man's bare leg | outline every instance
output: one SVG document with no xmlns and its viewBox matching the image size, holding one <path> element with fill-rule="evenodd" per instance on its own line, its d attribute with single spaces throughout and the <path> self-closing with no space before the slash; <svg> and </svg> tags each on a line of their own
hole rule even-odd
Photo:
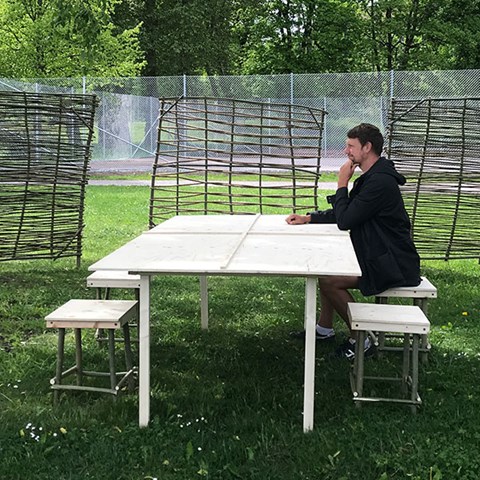
<svg viewBox="0 0 480 480">
<path fill-rule="evenodd" d="M 333 327 L 333 319 L 335 310 L 332 304 L 328 298 L 324 293 L 320 287 L 320 294 L 321 306 L 320 315 L 317 323 L 322 327 L 332 329 Z"/>
<path fill-rule="evenodd" d="M 355 301 L 347 289 L 358 288 L 358 277 L 352 277 L 336 276 L 319 279 L 319 285 L 322 304 L 322 308 L 318 324 L 326 328 L 332 328 L 333 322 L 333 311 L 336 311 L 344 321 L 351 332 L 347 311 L 347 303 Z"/>
</svg>

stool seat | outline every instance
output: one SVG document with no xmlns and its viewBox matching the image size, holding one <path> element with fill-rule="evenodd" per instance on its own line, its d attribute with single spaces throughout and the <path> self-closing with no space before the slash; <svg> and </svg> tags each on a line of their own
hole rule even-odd
<svg viewBox="0 0 480 480">
<path fill-rule="evenodd" d="M 430 323 L 422 310 L 417 306 L 410 306 L 385 304 L 349 303 L 348 306 L 352 330 L 371 330 L 379 332 L 392 332 L 401 333 L 420 334 L 424 335 L 428 333 L 430 329 Z"/>
<path fill-rule="evenodd" d="M 376 295 L 374 300 L 378 304 L 384 304 L 388 303 L 389 298 L 406 299 L 411 299 L 413 304 L 421 308 L 425 315 L 427 315 L 428 303 L 430 299 L 437 298 L 437 289 L 424 275 L 421 279 L 421 283 L 417 286 L 397 287 L 385 290 L 385 291 Z M 393 345 L 386 345 L 385 341 L 386 337 L 395 339 L 398 335 L 387 335 L 378 330 L 378 338 L 374 338 L 375 343 L 379 351 L 398 351 L 402 349 Z M 431 348 L 428 339 L 428 335 L 424 334 L 421 340 L 421 355 L 422 361 L 426 363 L 428 358 L 427 355 Z"/>
<path fill-rule="evenodd" d="M 418 286 L 398 287 L 388 289 L 376 295 L 376 296 L 381 298 L 385 297 L 410 298 L 437 298 L 437 288 L 425 277 L 421 277 L 421 282 Z"/>
<path fill-rule="evenodd" d="M 126 271 L 111 271 L 99 270 L 94 272 L 87 277 L 87 286 L 95 288 L 113 288 L 140 289 L 140 275 L 130 274 Z"/>
<path fill-rule="evenodd" d="M 118 329 L 135 317 L 137 301 L 121 300 L 100 300 L 78 299 L 72 299 L 45 317 L 48 328 L 93 328 Z"/>
<path fill-rule="evenodd" d="M 45 317 L 47 328 L 58 328 L 58 341 L 56 375 L 50 380 L 51 388 L 54 392 L 54 401 L 57 402 L 60 390 L 75 390 L 99 392 L 112 394 L 114 399 L 124 384 L 128 384 L 129 389 L 133 389 L 133 382 L 136 369 L 133 364 L 129 327 L 129 322 L 138 314 L 138 301 L 124 300 L 108 300 L 72 299 Z M 108 333 L 109 372 L 86 371 L 83 366 L 82 339 L 82 329 L 105 329 Z M 64 359 L 65 333 L 66 328 L 73 328 L 75 335 L 75 365 L 65 370 L 63 369 Z M 123 329 L 125 352 L 126 371 L 117 372 L 115 366 L 115 330 Z M 83 376 L 100 377 L 110 377 L 110 388 L 83 385 Z M 64 378 L 75 373 L 77 380 L 76 385 L 62 383 Z"/>
</svg>

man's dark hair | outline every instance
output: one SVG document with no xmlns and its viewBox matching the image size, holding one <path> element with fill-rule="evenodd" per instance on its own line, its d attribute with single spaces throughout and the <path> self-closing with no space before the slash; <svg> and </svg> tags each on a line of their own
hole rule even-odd
<svg viewBox="0 0 480 480">
<path fill-rule="evenodd" d="M 370 142 L 372 146 L 372 149 L 376 154 L 381 155 L 383 148 L 384 140 L 383 136 L 380 131 L 377 127 L 371 124 L 367 123 L 362 123 L 348 130 L 347 137 L 351 139 L 358 139 L 361 145 L 364 146 L 368 142 Z"/>
</svg>

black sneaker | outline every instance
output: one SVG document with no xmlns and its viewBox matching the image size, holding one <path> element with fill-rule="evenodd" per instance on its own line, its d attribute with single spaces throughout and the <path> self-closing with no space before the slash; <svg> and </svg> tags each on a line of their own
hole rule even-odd
<svg viewBox="0 0 480 480">
<path fill-rule="evenodd" d="M 324 335 L 319 333 L 315 329 L 315 333 L 316 341 L 327 341 L 334 340 L 335 338 L 335 333 L 333 330 L 330 334 Z M 305 340 L 306 334 L 305 330 L 300 330 L 302 331 L 294 331 L 290 332 L 290 336 L 293 338 L 301 340 Z"/>
<path fill-rule="evenodd" d="M 355 358 L 355 343 L 351 343 L 349 339 L 348 339 L 336 349 L 334 353 L 334 357 L 342 357 L 347 359 L 352 362 Z M 364 357 L 370 357 L 375 353 L 375 349 L 374 345 L 371 340 L 365 348 L 364 346 Z"/>
</svg>

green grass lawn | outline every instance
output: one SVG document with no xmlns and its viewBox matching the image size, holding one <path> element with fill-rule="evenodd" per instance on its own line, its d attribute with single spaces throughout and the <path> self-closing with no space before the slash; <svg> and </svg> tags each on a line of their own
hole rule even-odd
<svg viewBox="0 0 480 480">
<path fill-rule="evenodd" d="M 56 358 L 56 332 L 45 329 L 44 316 L 71 298 L 94 298 L 94 293 L 84 285 L 89 265 L 147 228 L 149 187 L 87 187 L 84 252 L 81 268 L 75 268 L 75 260 L 4 262 L 0 266 L 0 479 L 150 479 L 361 480 L 409 479 L 422 480 L 478 479 L 480 467 L 480 271 L 479 261 L 423 262 L 422 271 L 438 287 L 439 298 L 430 302 L 429 316 L 432 325 L 430 361 L 420 370 L 420 393 L 424 402 L 416 416 L 403 405 L 371 404 L 355 409 L 349 384 L 350 365 L 344 360 L 328 358 L 328 354 L 346 333 L 339 320 L 335 343 L 317 346 L 315 429 L 306 435 L 302 430 L 304 344 L 289 337 L 289 331 L 303 327 L 304 285 L 302 279 L 231 277 L 210 278 L 210 330 L 200 330 L 199 280 L 193 276 L 156 277 L 152 285 L 151 408 L 152 420 L 149 428 L 138 429 L 138 400 L 136 394 L 121 396 L 116 403 L 103 394 L 65 393 L 59 405 L 53 408 L 49 380 L 54 374 Z M 90 337 L 85 339 L 85 363 L 104 369 L 107 353 Z M 115 298 L 133 298 L 130 291 L 115 291 Z M 73 338 L 68 336 L 66 352 L 73 355 Z M 368 366 L 384 368 L 378 359 L 369 359 Z M 382 386 L 367 384 L 366 393 Z M 388 367 L 397 358 L 388 356 Z"/>
</svg>

